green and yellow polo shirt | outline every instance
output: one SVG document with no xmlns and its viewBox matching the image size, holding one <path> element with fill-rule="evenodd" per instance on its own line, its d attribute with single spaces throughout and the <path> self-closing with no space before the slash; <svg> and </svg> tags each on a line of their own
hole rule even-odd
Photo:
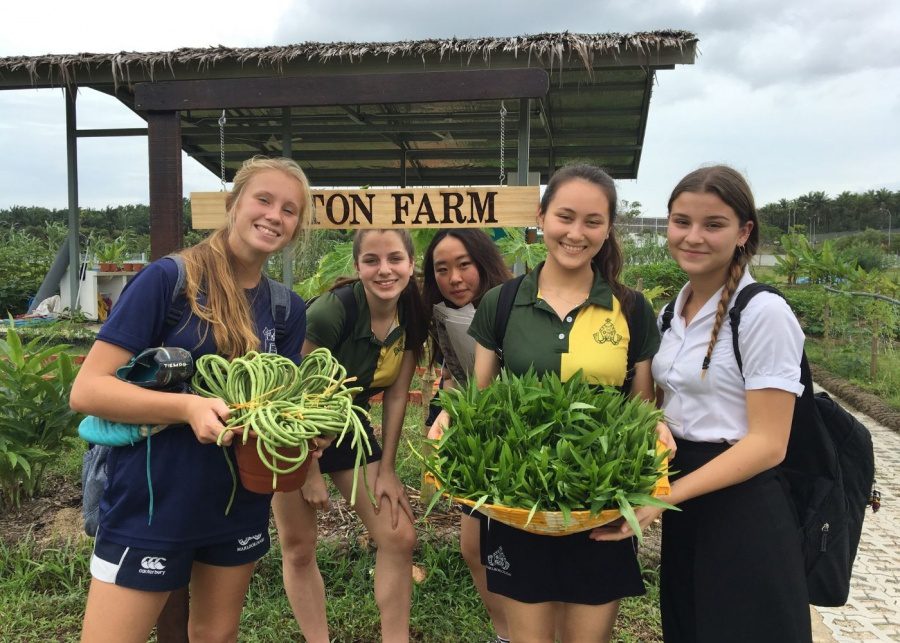
<svg viewBox="0 0 900 643">
<path fill-rule="evenodd" d="M 644 336 L 632 338 L 621 305 L 604 279 L 594 269 L 594 281 L 587 300 L 561 319 L 540 296 L 538 281 L 542 263 L 522 280 L 515 298 L 504 337 L 494 337 L 494 325 L 501 286 L 493 288 L 485 294 L 477 310 L 468 332 L 481 345 L 494 351 L 501 340 L 505 365 L 512 373 L 521 374 L 533 367 L 538 375 L 556 371 L 564 382 L 580 369 L 589 380 L 599 385 L 622 386 L 626 376 L 629 342 L 639 342 L 636 363 L 651 358 L 659 348 L 660 338 L 651 306 L 644 306 L 640 314 L 646 315 Z"/>
<path fill-rule="evenodd" d="M 353 292 L 356 299 L 358 312 L 354 326 L 343 345 L 337 346 L 345 319 L 346 312 L 342 303 L 334 293 L 328 292 L 317 298 L 307 310 L 307 322 L 306 339 L 318 346 L 328 348 L 346 369 L 348 374 L 357 378 L 352 385 L 363 387 L 364 391 L 357 396 L 357 401 L 365 400 L 392 385 L 399 374 L 405 346 L 405 314 L 399 306 L 397 323 L 382 343 L 375 337 L 371 329 L 371 317 L 362 282 L 353 283 Z"/>
</svg>

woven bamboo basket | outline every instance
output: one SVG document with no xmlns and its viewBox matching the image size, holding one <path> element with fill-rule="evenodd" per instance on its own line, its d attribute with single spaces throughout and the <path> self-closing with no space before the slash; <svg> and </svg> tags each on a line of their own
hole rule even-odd
<svg viewBox="0 0 900 643">
<path fill-rule="evenodd" d="M 484 503 L 477 510 L 492 519 L 508 525 L 531 533 L 554 536 L 563 536 L 589 530 L 611 522 L 621 517 L 620 511 L 615 509 L 605 510 L 593 515 L 590 511 L 571 511 L 567 522 L 562 512 L 548 511 L 536 511 L 529 522 L 530 509 L 516 508 Z M 666 496 L 671 492 L 668 477 L 668 465 L 664 464 L 662 474 L 653 491 L 655 497 Z M 444 496 L 455 502 L 471 507 L 476 505 L 477 501 L 458 497 L 442 492 Z M 425 473 L 425 481 L 440 489 L 440 485 L 430 473 Z M 660 443 L 657 448 L 663 452 L 666 448 Z"/>
</svg>

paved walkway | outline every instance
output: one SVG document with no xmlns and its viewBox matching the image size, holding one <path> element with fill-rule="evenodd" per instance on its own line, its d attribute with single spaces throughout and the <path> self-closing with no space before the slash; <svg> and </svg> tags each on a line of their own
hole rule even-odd
<svg viewBox="0 0 900 643">
<path fill-rule="evenodd" d="M 853 569 L 850 597 L 846 605 L 839 608 L 815 608 L 824 625 L 815 641 L 855 642 L 860 641 L 887 641 L 900 642 L 900 435 L 864 415 L 854 413 L 872 432 L 875 454 L 877 487 L 882 495 L 882 506 L 880 512 L 873 514 L 869 508 L 864 522 L 860 545 Z M 823 629 L 831 633 L 831 640 Z"/>
</svg>

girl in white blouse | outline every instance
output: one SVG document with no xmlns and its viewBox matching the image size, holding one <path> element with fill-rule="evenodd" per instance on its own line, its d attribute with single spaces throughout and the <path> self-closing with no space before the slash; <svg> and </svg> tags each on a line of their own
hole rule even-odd
<svg viewBox="0 0 900 643">
<path fill-rule="evenodd" d="M 671 254 L 690 279 L 676 299 L 674 315 L 651 366 L 660 402 L 678 446 L 671 494 L 667 500 L 682 510 L 664 512 L 660 594 L 664 639 L 667 643 L 808 642 L 811 638 L 808 601 L 796 514 L 776 467 L 785 455 L 796 397 L 804 391 L 799 379 L 804 336 L 789 306 L 777 295 L 763 292 L 752 299 L 741 316 L 739 341 L 744 371 L 739 368 L 733 349 L 728 313 L 739 291 L 753 281 L 746 267 L 758 246 L 759 226 L 752 193 L 744 178 L 730 167 L 716 166 L 694 170 L 680 181 L 669 199 L 668 243 Z M 605 541 L 632 535 L 626 524 L 596 529 L 592 537 Z M 642 527 L 652 522 L 663 510 L 647 506 L 637 511 Z"/>
</svg>

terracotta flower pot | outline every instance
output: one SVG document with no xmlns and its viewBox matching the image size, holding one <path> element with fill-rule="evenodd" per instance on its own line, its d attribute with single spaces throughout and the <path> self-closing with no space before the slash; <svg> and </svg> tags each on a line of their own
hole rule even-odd
<svg viewBox="0 0 900 643">
<path fill-rule="evenodd" d="M 304 484 L 312 457 L 307 457 L 303 464 L 295 471 L 289 474 L 278 474 L 275 478 L 275 486 L 273 490 L 273 472 L 261 461 L 257 448 L 257 438 L 252 434 L 244 445 L 239 437 L 235 444 L 235 451 L 241 483 L 249 491 L 262 494 L 270 494 L 274 491 L 283 492 L 296 491 Z M 284 448 L 277 451 L 291 457 L 299 456 L 299 448 Z"/>
<path fill-rule="evenodd" d="M 117 271 L 117 267 L 115 263 L 111 262 L 99 262 L 99 268 L 101 272 L 113 272 Z"/>
</svg>

